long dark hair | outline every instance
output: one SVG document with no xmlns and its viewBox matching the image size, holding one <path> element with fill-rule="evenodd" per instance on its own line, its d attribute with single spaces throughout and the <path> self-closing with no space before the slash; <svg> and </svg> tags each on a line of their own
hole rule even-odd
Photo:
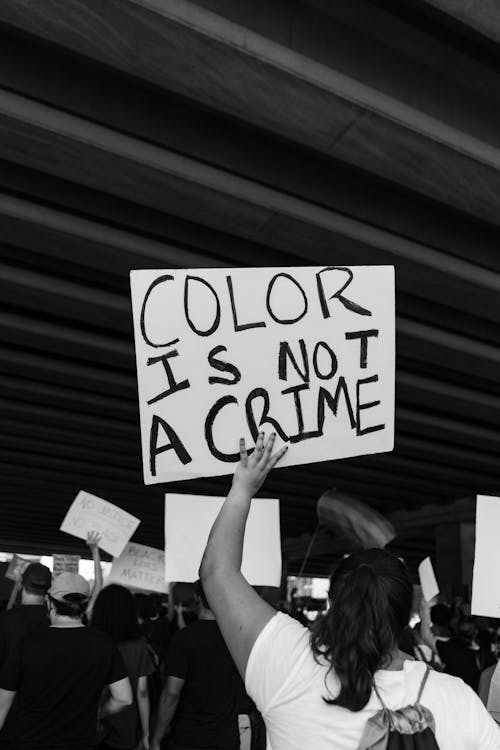
<svg viewBox="0 0 500 750">
<path fill-rule="evenodd" d="M 397 645 L 402 630 L 408 624 L 411 612 L 413 589 L 406 567 L 396 556 L 380 548 L 353 553 L 342 561 L 331 577 L 329 593 L 330 610 L 316 622 L 311 637 L 311 645 L 315 659 L 328 661 L 340 681 L 340 693 L 334 698 L 322 698 L 329 704 L 341 706 L 353 711 L 358 711 L 365 707 L 371 695 L 374 673 L 385 664 L 390 654 Z"/>
<path fill-rule="evenodd" d="M 109 634 L 113 639 L 117 643 L 138 638 L 140 637 L 140 630 L 138 620 L 136 603 L 132 594 L 127 588 L 116 584 L 111 584 L 102 589 L 97 598 L 92 613 L 91 626 Z"/>
</svg>

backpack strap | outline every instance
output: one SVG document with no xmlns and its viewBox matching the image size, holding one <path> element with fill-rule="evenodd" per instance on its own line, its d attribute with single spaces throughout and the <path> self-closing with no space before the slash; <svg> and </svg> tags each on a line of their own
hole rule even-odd
<svg viewBox="0 0 500 750">
<path fill-rule="evenodd" d="M 382 706 L 383 713 L 384 713 L 387 719 L 389 727 L 389 730 L 393 730 L 394 726 L 393 722 L 393 718 L 390 711 L 385 704 L 378 690 L 374 678 L 373 681 L 373 688 L 376 695 Z"/>
<path fill-rule="evenodd" d="M 420 686 L 415 705 L 420 705 L 420 702 L 422 695 L 424 689 L 430 672 L 431 672 L 431 667 L 427 664 L 426 670 Z"/>
<path fill-rule="evenodd" d="M 424 662 L 426 664 L 428 664 L 429 663 L 423 651 L 419 645 L 415 646 L 415 650 L 421 658 L 417 660 Z"/>
</svg>

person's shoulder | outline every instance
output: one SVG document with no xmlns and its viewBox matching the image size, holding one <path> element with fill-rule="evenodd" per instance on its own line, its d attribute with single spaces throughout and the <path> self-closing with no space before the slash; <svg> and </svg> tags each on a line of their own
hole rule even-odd
<svg viewBox="0 0 500 750">
<path fill-rule="evenodd" d="M 257 638 L 252 651 L 256 652 L 269 645 L 274 649 L 289 653 L 295 652 L 297 654 L 303 651 L 312 653 L 312 649 L 310 648 L 311 634 L 310 630 L 292 617 L 282 612 L 277 612 L 268 622 L 264 627 Z"/>
<path fill-rule="evenodd" d="M 11 609 L 3 611 L 0 615 L 0 626 L 4 625 L 9 626 L 25 618 L 25 607 L 17 606 Z"/>
<path fill-rule="evenodd" d="M 267 629 L 271 632 L 280 633 L 284 633 L 295 636 L 293 637 L 309 640 L 310 638 L 311 632 L 308 627 L 288 614 L 278 611 L 269 621 L 263 630 Z"/>
<path fill-rule="evenodd" d="M 6 610 L 0 613 L 0 630 L 8 629 L 11 623 L 14 622 L 15 618 L 13 618 L 13 612 L 16 610 Z"/>
<path fill-rule="evenodd" d="M 95 627 L 89 626 L 81 629 L 81 633 L 86 641 L 105 648 L 115 648 L 115 643 L 111 636 L 107 633 L 102 631 Z"/>
<path fill-rule="evenodd" d="M 176 630 L 173 635 L 171 641 L 171 646 L 175 648 L 175 645 L 184 644 L 188 642 L 193 639 L 196 640 L 197 626 L 198 621 L 195 622 L 180 630 Z"/>
<path fill-rule="evenodd" d="M 446 696 L 447 700 L 463 700 L 467 701 L 473 691 L 461 678 L 430 668 L 428 678 L 428 688 L 440 693 L 443 697 Z M 409 669 L 414 671 L 418 670 L 418 676 L 423 677 L 427 668 L 425 664 L 421 662 L 415 661 Z"/>
</svg>

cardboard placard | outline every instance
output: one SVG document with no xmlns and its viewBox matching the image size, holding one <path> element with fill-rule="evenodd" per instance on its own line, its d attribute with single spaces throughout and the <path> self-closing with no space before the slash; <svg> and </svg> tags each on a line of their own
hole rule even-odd
<svg viewBox="0 0 500 750">
<path fill-rule="evenodd" d="M 23 558 L 16 554 L 15 553 L 9 563 L 8 567 L 5 574 L 5 577 L 11 580 L 16 582 L 21 581 L 24 572 L 30 563 L 30 561 Z"/>
<path fill-rule="evenodd" d="M 422 591 L 422 595 L 425 601 L 429 602 L 439 595 L 439 587 L 436 580 L 432 564 L 430 557 L 427 557 L 419 564 L 418 569 L 419 578 Z"/>
<path fill-rule="evenodd" d="M 120 556 L 113 561 L 112 568 L 108 579 L 108 583 L 115 583 L 138 589 L 162 593 L 167 593 L 167 586 L 165 576 L 165 554 L 162 550 L 135 543 L 128 543 Z"/>
<path fill-rule="evenodd" d="M 130 272 L 139 394 L 144 478 L 146 484 L 229 474 L 238 460 L 239 437 L 245 437 L 248 446 L 253 445 L 261 426 L 266 432 L 277 431 L 277 449 L 285 440 L 291 445 L 280 467 L 393 450 L 394 430 L 395 314 L 393 266 L 373 266 L 348 268 L 332 267 L 137 270 Z"/>
<path fill-rule="evenodd" d="M 80 491 L 70 507 L 59 530 L 85 540 L 89 532 L 96 531 L 101 537 L 100 548 L 114 557 L 118 557 L 121 553 L 140 523 L 139 519 L 111 503 L 103 499 L 84 491 Z"/>
<path fill-rule="evenodd" d="M 78 574 L 80 557 L 79 555 L 59 554 L 53 554 L 53 577 L 63 572 L 69 572 Z"/>
<path fill-rule="evenodd" d="M 500 546 L 498 542 L 500 530 L 500 497 L 490 496 L 478 496 L 476 506 L 476 534 L 472 589 L 471 614 L 480 616 L 500 618 L 500 582 L 497 575 L 500 564 Z"/>
<path fill-rule="evenodd" d="M 226 498 L 176 494 L 166 494 L 165 499 L 165 574 L 168 581 L 194 582 L 199 578 L 198 571 L 211 528 Z M 252 500 L 247 522 L 243 548 L 242 573 L 251 585 L 270 586 L 279 586 L 281 581 L 281 557 L 279 500 L 258 498 Z"/>
</svg>

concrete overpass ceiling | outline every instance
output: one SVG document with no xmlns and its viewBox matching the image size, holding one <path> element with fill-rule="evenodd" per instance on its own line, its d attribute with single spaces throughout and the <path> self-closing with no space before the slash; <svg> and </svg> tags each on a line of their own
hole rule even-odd
<svg viewBox="0 0 500 750">
<path fill-rule="evenodd" d="M 395 264 L 397 271 L 397 434 L 395 453 L 277 471 L 267 489 L 283 497 L 283 535 L 289 540 L 314 531 L 316 498 L 331 485 L 365 499 L 388 514 L 433 504 L 445 505 L 462 496 L 499 488 L 499 302 L 500 95 L 496 30 L 487 0 L 462 13 L 446 0 L 424 2 L 327 1 L 131 0 L 4 0 L 0 5 L 0 272 L 2 288 L 0 395 L 3 528 L 0 548 L 72 548 L 72 539 L 56 532 L 66 505 L 81 487 L 101 495 L 144 518 L 137 541 L 161 547 L 162 488 L 142 486 L 128 273 L 130 268 L 326 264 Z M 433 548 L 432 527 L 405 526 L 397 545 L 412 563 Z M 175 485 L 179 490 L 222 494 L 228 481 L 213 479 Z M 326 571 L 331 555 L 313 556 L 310 570 Z"/>
</svg>

